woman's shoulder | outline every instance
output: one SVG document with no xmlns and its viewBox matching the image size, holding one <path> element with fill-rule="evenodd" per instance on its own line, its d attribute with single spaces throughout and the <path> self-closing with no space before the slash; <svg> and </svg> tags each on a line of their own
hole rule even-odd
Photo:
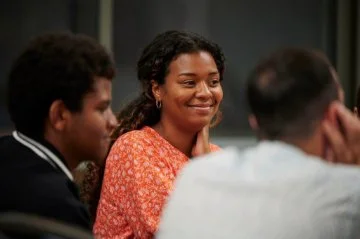
<svg viewBox="0 0 360 239">
<path fill-rule="evenodd" d="M 151 134 L 149 134 L 145 127 L 144 128 L 137 130 L 133 130 L 126 133 L 117 138 L 114 144 L 138 143 L 141 142 L 148 141 L 147 139 L 151 138 Z"/>
<path fill-rule="evenodd" d="M 111 149 L 111 151 L 126 151 L 130 153 L 132 152 L 135 148 L 137 153 L 140 149 L 145 149 L 151 146 L 153 141 L 154 141 L 154 136 L 149 131 L 148 127 L 144 127 L 144 128 L 137 130 L 133 130 L 126 133 L 117 138 L 113 145 Z"/>
</svg>

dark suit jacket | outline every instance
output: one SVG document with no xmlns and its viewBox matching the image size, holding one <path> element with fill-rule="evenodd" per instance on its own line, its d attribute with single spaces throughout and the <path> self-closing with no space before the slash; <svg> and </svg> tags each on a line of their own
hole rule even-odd
<svg viewBox="0 0 360 239">
<path fill-rule="evenodd" d="M 13 211 L 38 215 L 49 218 L 55 219 L 72 225 L 76 225 L 91 231 L 91 224 L 89 214 L 84 205 L 80 202 L 77 187 L 71 179 L 60 169 L 39 156 L 31 149 L 18 141 L 12 136 L 5 136 L 0 138 L 0 213 Z M 48 149 L 64 162 L 62 157 L 56 149 L 46 141 L 40 143 Z"/>
</svg>

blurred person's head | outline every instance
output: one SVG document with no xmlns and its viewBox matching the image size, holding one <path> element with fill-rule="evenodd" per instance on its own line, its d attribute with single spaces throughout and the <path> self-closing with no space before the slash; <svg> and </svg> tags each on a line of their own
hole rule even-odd
<svg viewBox="0 0 360 239">
<path fill-rule="evenodd" d="M 337 78 L 336 72 L 326 57 L 320 52 L 306 49 L 296 48 L 285 48 L 274 53 L 261 61 L 255 68 L 248 79 L 246 89 L 247 98 L 251 113 L 249 118 L 250 124 L 257 134 L 260 139 L 273 140 L 279 140 L 295 144 L 312 154 L 323 156 L 326 145 L 321 128 L 321 123 L 323 119 L 330 117 L 329 107 L 333 101 L 343 100 L 343 92 Z"/>
<path fill-rule="evenodd" d="M 68 33 L 51 33 L 34 38 L 14 62 L 9 76 L 8 89 L 8 109 L 16 130 L 34 139 L 45 140 L 54 145 L 64 157 L 71 169 L 75 167 L 83 160 L 90 160 L 100 163 L 106 156 L 110 141 L 110 134 L 117 122 L 110 107 L 111 95 L 111 82 L 115 73 L 113 61 L 104 48 L 92 38 L 82 35 L 76 35 Z"/>
<path fill-rule="evenodd" d="M 222 51 L 218 45 L 194 33 L 182 31 L 167 31 L 156 36 L 148 46 L 146 46 L 141 55 L 137 65 L 137 75 L 142 87 L 142 91 L 139 97 L 122 110 L 118 116 L 119 124 L 114 134 L 115 138 L 129 131 L 142 128 L 144 125 L 151 126 L 156 124 L 160 121 L 167 121 L 183 130 L 194 134 L 213 121 L 219 120 L 219 104 L 221 103 L 223 96 L 222 88 L 220 83 L 223 79 L 224 65 L 224 56 Z"/>
</svg>

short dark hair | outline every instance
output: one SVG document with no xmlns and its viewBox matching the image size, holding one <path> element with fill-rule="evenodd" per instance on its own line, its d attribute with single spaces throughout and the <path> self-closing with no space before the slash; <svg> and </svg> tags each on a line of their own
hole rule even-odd
<svg viewBox="0 0 360 239">
<path fill-rule="evenodd" d="M 247 98 L 251 113 L 256 117 L 259 129 L 260 136 L 271 140 L 285 138 L 301 138 L 306 137 L 312 134 L 317 122 L 321 120 L 330 103 L 338 98 L 338 85 L 331 71 L 332 66 L 325 56 L 321 53 L 309 49 L 297 48 L 286 48 L 277 51 L 259 63 L 252 72 L 247 81 L 246 91 Z"/>
<path fill-rule="evenodd" d="M 82 102 L 84 95 L 92 90 L 94 85 L 95 77 L 104 77 L 110 80 L 115 76 L 115 69 L 113 61 L 103 46 L 94 39 L 84 35 L 62 32 L 60 33 L 47 33 L 33 39 L 20 55 L 14 62 L 9 76 L 8 87 L 8 111 L 16 129 L 29 136 L 36 137 L 43 137 L 44 131 L 44 125 L 51 105 L 54 101 L 59 99 L 63 101 L 67 108 L 73 112 L 81 111 L 82 107 Z"/>
</svg>

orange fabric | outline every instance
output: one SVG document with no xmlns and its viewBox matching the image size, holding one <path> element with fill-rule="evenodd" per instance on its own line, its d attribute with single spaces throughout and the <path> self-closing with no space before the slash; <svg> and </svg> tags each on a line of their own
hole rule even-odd
<svg viewBox="0 0 360 239">
<path fill-rule="evenodd" d="M 107 159 L 105 172 L 100 201 L 98 206 L 97 215 L 93 230 L 96 237 L 101 238 L 151 238 L 157 230 L 162 209 L 170 192 L 173 190 L 173 183 L 177 174 L 189 160 L 187 156 L 174 147 L 154 130 L 148 126 L 142 129 L 129 132 L 123 135 L 116 141 L 111 150 Z M 211 150 L 215 151 L 220 148 L 215 145 L 211 145 Z"/>
</svg>

